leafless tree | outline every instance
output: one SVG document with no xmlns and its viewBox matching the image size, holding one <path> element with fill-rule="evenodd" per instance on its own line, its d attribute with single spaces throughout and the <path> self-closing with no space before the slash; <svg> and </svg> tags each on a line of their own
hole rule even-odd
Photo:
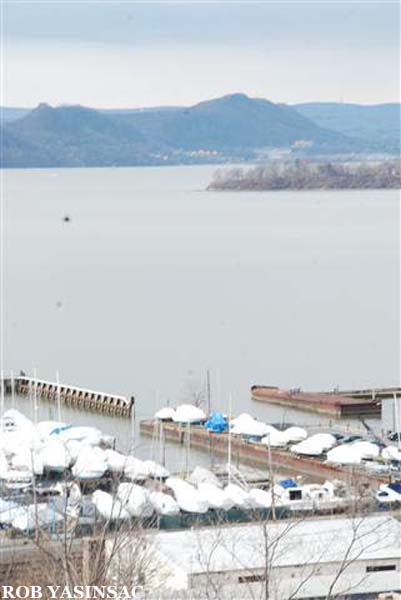
<svg viewBox="0 0 401 600">
<path fill-rule="evenodd" d="M 401 185 L 401 169 L 399 160 L 387 160 L 380 162 L 358 163 L 316 163 L 303 159 L 297 159 L 293 161 L 281 162 L 272 162 L 265 165 L 260 165 L 246 170 L 237 168 L 224 171 L 220 170 L 215 175 L 208 189 L 215 190 L 269 190 L 292 189 L 382 189 L 391 188 L 399 189 Z"/>
<path fill-rule="evenodd" d="M 204 407 L 207 396 L 207 382 L 202 380 L 202 378 L 190 372 L 184 384 L 183 389 L 183 394 L 182 394 L 184 401 L 194 405 L 201 408 Z"/>
</svg>

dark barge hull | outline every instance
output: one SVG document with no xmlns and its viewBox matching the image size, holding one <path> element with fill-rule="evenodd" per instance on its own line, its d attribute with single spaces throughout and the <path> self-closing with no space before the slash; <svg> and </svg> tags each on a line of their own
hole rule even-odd
<svg viewBox="0 0 401 600">
<path fill-rule="evenodd" d="M 289 390 L 283 390 L 279 388 L 270 386 L 253 386 L 251 389 L 251 400 L 259 402 L 289 407 L 296 409 L 328 415 L 334 418 L 356 418 L 360 417 L 371 418 L 380 417 L 381 413 L 381 403 L 380 398 L 372 394 L 371 398 L 366 395 L 345 395 L 345 393 L 333 393 L 305 392 Z"/>
</svg>

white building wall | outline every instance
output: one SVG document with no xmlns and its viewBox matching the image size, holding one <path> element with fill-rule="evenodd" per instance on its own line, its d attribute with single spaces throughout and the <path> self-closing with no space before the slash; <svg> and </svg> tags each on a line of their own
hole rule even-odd
<svg viewBox="0 0 401 600">
<path fill-rule="evenodd" d="M 325 597 L 334 583 L 332 594 L 363 594 L 396 591 L 401 591 L 401 560 L 395 559 L 359 561 L 350 563 L 335 583 L 336 578 L 342 567 L 341 563 L 332 563 L 307 566 L 277 567 L 268 570 L 268 588 L 270 600 L 287 600 L 291 598 L 300 600 Z M 262 568 L 258 570 L 245 570 L 222 573 L 216 573 L 192 575 L 189 581 L 189 590 L 194 598 L 212 597 L 215 590 L 219 591 L 218 600 L 258 598 L 264 597 L 265 584 L 264 579 L 265 572 Z M 382 566 L 395 565 L 396 569 L 392 571 L 379 571 L 371 573 L 367 572 L 367 567 L 379 567 Z M 259 577 L 260 581 L 252 581 Z"/>
<path fill-rule="evenodd" d="M 399 397 L 394 400 L 393 398 L 385 399 L 382 400 L 381 417 L 382 415 L 382 429 L 385 434 L 389 431 L 401 431 L 401 397 Z M 397 416 L 398 418 L 398 427 L 397 424 Z"/>
</svg>

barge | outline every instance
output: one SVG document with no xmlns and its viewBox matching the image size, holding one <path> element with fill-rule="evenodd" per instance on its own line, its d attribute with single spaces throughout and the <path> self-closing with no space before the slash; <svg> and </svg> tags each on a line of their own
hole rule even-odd
<svg viewBox="0 0 401 600">
<path fill-rule="evenodd" d="M 252 442 L 238 436 L 212 432 L 200 425 L 188 425 L 168 421 L 164 421 L 162 427 L 162 438 L 167 441 L 178 443 L 194 449 L 209 453 L 210 457 L 223 456 L 227 457 L 229 453 L 229 437 L 231 437 L 230 444 L 230 451 L 232 463 L 237 465 L 244 464 L 264 469 L 268 476 L 269 471 L 300 475 L 312 480 L 322 482 L 336 479 L 341 480 L 348 484 L 360 483 L 369 485 L 374 484 L 380 484 L 387 481 L 388 477 L 370 472 L 357 466 L 342 466 L 325 463 L 321 459 L 304 456 L 298 456 L 283 449 L 271 448 L 259 442 Z M 153 436 L 160 431 L 160 422 L 156 420 L 141 420 L 140 425 L 140 434 L 146 436 Z"/>
<path fill-rule="evenodd" d="M 381 413 L 381 395 L 373 393 L 371 394 L 358 393 L 357 391 L 344 393 L 338 392 L 304 392 L 298 389 L 289 390 L 285 390 L 272 386 L 266 386 L 254 385 L 251 389 L 251 400 L 269 404 L 275 404 L 301 410 L 313 412 L 328 415 L 335 418 L 356 418 L 360 417 L 371 418 L 380 417 Z"/>
</svg>

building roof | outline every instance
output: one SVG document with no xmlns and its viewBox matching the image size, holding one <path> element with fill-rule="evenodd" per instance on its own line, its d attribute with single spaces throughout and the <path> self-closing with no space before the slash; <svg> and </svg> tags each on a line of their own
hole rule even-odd
<svg viewBox="0 0 401 600">
<path fill-rule="evenodd" d="M 206 571 L 215 572 L 263 568 L 266 562 L 265 543 L 267 539 L 272 566 L 292 566 L 343 561 L 347 550 L 349 560 L 401 559 L 401 524 L 391 516 L 370 516 L 368 517 L 347 518 L 307 519 L 296 521 L 267 522 L 265 529 L 262 523 L 203 528 L 173 532 L 160 532 L 155 535 L 153 540 L 157 549 L 170 565 L 178 567 L 183 572 L 195 574 Z"/>
</svg>

